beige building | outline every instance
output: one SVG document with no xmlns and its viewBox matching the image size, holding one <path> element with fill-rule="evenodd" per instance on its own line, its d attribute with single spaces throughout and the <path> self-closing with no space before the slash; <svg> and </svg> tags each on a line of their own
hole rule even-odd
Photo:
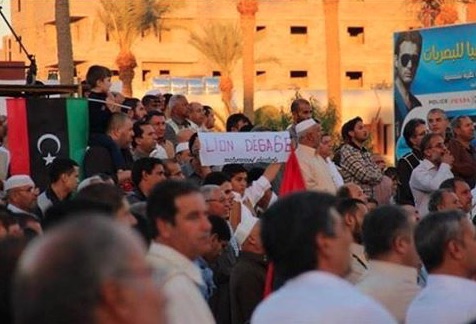
<svg viewBox="0 0 476 324">
<path fill-rule="evenodd" d="M 256 35 L 255 58 L 265 62 L 256 64 L 255 95 L 255 108 L 267 104 L 288 107 L 290 95 L 298 88 L 313 94 L 325 101 L 326 73 L 325 33 L 322 0 L 260 0 L 256 21 Z M 393 79 L 392 56 L 393 32 L 418 27 L 415 7 L 410 5 L 410 0 L 341 0 L 339 9 L 341 61 L 341 76 L 343 91 L 343 121 L 359 114 L 367 121 L 376 114 L 378 108 L 385 124 L 393 123 L 393 102 L 390 91 Z M 150 34 L 138 39 L 132 47 L 138 63 L 133 84 L 135 95 L 140 97 L 145 91 L 152 88 L 152 78 L 157 77 L 208 77 L 217 75 L 218 69 L 188 43 L 190 30 L 199 31 L 201 26 L 218 21 L 239 22 L 239 14 L 236 9 L 236 0 L 175 0 L 183 2 L 183 6 L 164 17 L 164 28 L 158 36 Z M 54 12 L 54 0 L 11 0 L 11 22 L 29 52 L 36 55 L 39 70 L 38 78 L 44 80 L 57 74 L 56 36 Z M 98 18 L 99 0 L 70 0 L 71 29 L 74 55 L 78 77 L 83 80 L 89 65 L 100 64 L 117 71 L 114 61 L 119 49 Z M 12 37 L 5 37 L 0 60 L 27 60 Z M 235 103 L 240 107 L 242 93 L 241 62 L 237 63 L 233 73 Z M 212 99 L 219 103 L 219 94 Z M 387 136 L 392 137 L 390 126 Z"/>
</svg>

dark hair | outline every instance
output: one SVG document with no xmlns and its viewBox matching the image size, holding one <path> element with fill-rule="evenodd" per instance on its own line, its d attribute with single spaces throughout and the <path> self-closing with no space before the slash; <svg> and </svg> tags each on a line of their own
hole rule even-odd
<svg viewBox="0 0 476 324">
<path fill-rule="evenodd" d="M 205 177 L 202 185 L 207 185 L 212 184 L 220 186 L 225 182 L 229 182 L 231 181 L 229 177 L 229 176 L 222 172 L 214 171 L 210 173 Z"/>
<path fill-rule="evenodd" d="M 362 235 L 364 247 L 367 254 L 370 259 L 374 259 L 384 255 L 391 251 L 394 238 L 403 232 L 411 229 L 409 219 L 404 209 L 398 206 L 390 205 L 384 205 L 375 209 L 367 214 L 364 219 L 362 226 Z"/>
<path fill-rule="evenodd" d="M 230 228 L 229 227 L 227 223 L 222 217 L 215 215 L 210 215 L 209 214 L 208 219 L 211 224 L 212 228 L 211 229 L 211 234 L 217 234 L 219 240 L 222 241 L 226 241 L 228 242 L 231 238 Z"/>
<path fill-rule="evenodd" d="M 137 160 L 133 163 L 131 174 L 131 179 L 134 186 L 138 187 L 140 183 L 142 180 L 142 173 L 144 172 L 148 174 L 151 174 L 156 165 L 164 165 L 162 161 L 160 159 L 151 157 L 144 157 L 146 158 L 141 158 Z"/>
<path fill-rule="evenodd" d="M 157 100 L 159 100 L 159 97 L 155 95 L 146 95 L 142 97 L 141 101 L 144 106 L 146 106 L 151 102 Z"/>
<path fill-rule="evenodd" d="M 416 135 L 415 132 L 417 127 L 421 125 L 426 125 L 425 121 L 423 119 L 417 118 L 413 118 L 407 122 L 403 130 L 403 136 L 406 143 L 408 147 L 412 148 L 413 144 L 411 142 L 411 138 Z"/>
<path fill-rule="evenodd" d="M 395 42 L 394 53 L 395 55 L 399 55 L 400 51 L 400 46 L 403 42 L 408 41 L 406 42 L 411 42 L 417 45 L 418 49 L 418 56 L 420 56 L 422 48 L 422 37 L 419 31 L 413 30 L 409 31 L 407 31 L 398 33 L 397 38 Z"/>
<path fill-rule="evenodd" d="M 427 134 L 423 137 L 421 142 L 420 145 L 420 150 L 422 153 L 427 149 L 429 148 L 432 138 L 437 137 L 443 137 L 439 134 L 434 133 L 431 133 Z"/>
<path fill-rule="evenodd" d="M 455 240 L 462 237 L 462 222 L 467 216 L 460 211 L 452 210 L 453 211 L 435 212 L 429 214 L 420 221 L 417 226 L 414 234 L 417 251 L 427 271 L 430 273 L 444 262 L 444 257 L 447 244 L 450 240 Z"/>
<path fill-rule="evenodd" d="M 193 155 L 193 151 L 192 149 L 195 142 L 196 141 L 198 140 L 198 132 L 196 132 L 192 134 L 188 142 L 188 147 L 191 154 Z"/>
<path fill-rule="evenodd" d="M 158 233 L 155 225 L 157 219 L 161 219 L 173 225 L 175 224 L 175 218 L 177 211 L 176 202 L 176 198 L 194 193 L 200 193 L 200 188 L 194 184 L 188 181 L 180 181 L 168 179 L 168 180 L 161 182 L 155 186 L 147 200 L 147 216 L 151 224 L 153 224 L 152 228 L 153 234 L 152 232 L 153 237 L 156 237 Z"/>
<path fill-rule="evenodd" d="M 293 101 L 291 105 L 291 113 L 297 113 L 299 110 L 300 104 L 305 104 L 311 106 L 309 101 L 305 99 L 301 98 L 300 98 L 293 100 Z"/>
<path fill-rule="evenodd" d="M 112 217 L 113 211 L 111 206 L 104 202 L 96 201 L 76 197 L 71 200 L 65 200 L 53 205 L 46 210 L 42 223 L 42 228 L 46 231 L 64 222 L 65 221 L 82 215 L 89 214 L 108 215 Z"/>
<path fill-rule="evenodd" d="M 207 105 L 203 105 L 204 113 L 204 115 L 208 117 L 213 111 L 213 108 Z"/>
<path fill-rule="evenodd" d="M 78 163 L 75 161 L 71 159 L 67 158 L 55 158 L 53 162 L 51 164 L 48 169 L 49 178 L 51 183 L 53 183 L 57 182 L 60 178 L 62 174 L 66 174 L 69 175 L 75 171 L 75 167 L 78 167 Z"/>
<path fill-rule="evenodd" d="M 84 188 L 76 195 L 75 199 L 82 199 L 86 201 L 99 202 L 108 205 L 111 209 L 114 215 L 123 205 L 123 199 L 124 197 L 122 191 L 117 187 L 113 185 L 105 183 L 94 183 Z"/>
<path fill-rule="evenodd" d="M 22 237 L 7 236 L 7 237 L 0 240 L 0 314 L 0 322 L 5 324 L 14 323 L 13 318 L 11 296 L 13 279 L 16 266 L 21 255 L 27 244 L 27 240 Z"/>
<path fill-rule="evenodd" d="M 358 211 L 359 207 L 357 206 L 360 204 L 365 206 L 366 205 L 362 200 L 351 198 L 345 198 L 337 201 L 336 208 L 339 213 L 343 216 L 348 213 L 352 213 L 352 214 Z"/>
<path fill-rule="evenodd" d="M 459 182 L 466 182 L 463 178 L 459 177 L 454 177 L 445 180 L 440 184 L 439 189 L 448 189 L 454 192 L 456 191 L 456 183 Z"/>
<path fill-rule="evenodd" d="M 137 143 L 135 141 L 136 138 L 142 138 L 142 137 L 144 133 L 143 126 L 148 126 L 150 125 L 148 122 L 140 120 L 141 121 L 136 121 L 133 125 L 133 138 L 132 145 L 134 148 L 137 147 Z"/>
<path fill-rule="evenodd" d="M 163 95 L 165 107 L 168 107 L 169 102 L 171 98 L 173 95 L 170 93 L 167 93 L 163 94 Z"/>
<path fill-rule="evenodd" d="M 438 207 L 442 204 L 444 198 L 444 194 L 447 193 L 451 193 L 454 191 L 450 189 L 439 189 L 434 191 L 430 194 L 430 195 L 428 203 L 428 211 L 430 212 L 434 212 L 438 211 Z"/>
<path fill-rule="evenodd" d="M 264 168 L 254 167 L 247 172 L 247 181 L 248 185 L 250 185 L 255 181 L 257 180 L 264 174 L 265 170 Z"/>
<path fill-rule="evenodd" d="M 336 197 L 340 199 L 351 198 L 351 195 L 350 190 L 346 184 L 344 184 L 338 188 L 336 193 Z"/>
<path fill-rule="evenodd" d="M 138 104 L 140 101 L 139 99 L 135 98 L 126 98 L 122 103 L 122 105 L 126 106 L 131 108 L 131 109 L 134 113 L 135 116 L 135 109 L 136 109 Z M 127 113 L 129 109 L 123 108 L 122 112 Z"/>
<path fill-rule="evenodd" d="M 230 132 L 232 128 L 236 127 L 239 122 L 242 121 L 249 124 L 252 124 L 249 118 L 245 115 L 241 113 L 236 113 L 231 115 L 227 118 L 226 125 L 226 131 L 229 132 Z"/>
<path fill-rule="evenodd" d="M 451 124 L 451 128 L 454 133 L 454 131 L 456 128 L 460 128 L 461 126 L 461 121 L 464 119 L 468 118 L 472 119 L 469 116 L 465 115 L 460 115 L 462 116 L 457 116 L 452 119 Z"/>
<path fill-rule="evenodd" d="M 242 164 L 227 164 L 222 168 L 222 172 L 226 175 L 231 179 L 237 174 L 240 173 L 247 173 L 247 171 Z"/>
<path fill-rule="evenodd" d="M 362 118 L 360 117 L 356 117 L 348 121 L 342 126 L 341 131 L 341 135 L 345 143 L 346 142 L 350 142 L 351 138 L 350 137 L 349 132 L 354 131 L 354 129 L 357 123 L 359 122 L 363 122 Z"/>
<path fill-rule="evenodd" d="M 97 86 L 97 82 L 103 80 L 108 77 L 112 77 L 112 72 L 106 67 L 98 65 L 94 65 L 90 67 L 89 68 L 86 75 L 86 80 L 89 85 L 93 88 Z"/>
<path fill-rule="evenodd" d="M 332 215 L 331 210 L 336 201 L 335 197 L 326 193 L 312 192 L 302 192 L 288 195 L 274 203 L 263 215 L 261 233 L 263 245 L 270 260 L 275 263 L 276 274 L 287 280 L 307 271 L 318 269 L 316 236 L 319 232 L 329 236 L 335 236 L 335 220 Z"/>
</svg>

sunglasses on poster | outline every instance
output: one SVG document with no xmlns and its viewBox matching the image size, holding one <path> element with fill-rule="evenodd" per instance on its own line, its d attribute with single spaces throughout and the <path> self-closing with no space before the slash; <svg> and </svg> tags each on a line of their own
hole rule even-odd
<svg viewBox="0 0 476 324">
<path fill-rule="evenodd" d="M 412 62 L 412 66 L 414 66 L 418 63 L 419 59 L 419 55 L 413 54 L 404 54 L 400 57 L 400 61 L 402 65 L 406 67 L 410 61 Z"/>
</svg>

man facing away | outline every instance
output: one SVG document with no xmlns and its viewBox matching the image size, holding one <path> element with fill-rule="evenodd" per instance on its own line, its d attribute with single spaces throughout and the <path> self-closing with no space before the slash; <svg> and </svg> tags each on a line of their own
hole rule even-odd
<svg viewBox="0 0 476 324">
<path fill-rule="evenodd" d="M 262 218 L 262 241 L 269 259 L 275 264 L 276 275 L 282 276 L 287 282 L 258 306 L 253 315 L 251 323 L 396 323 L 390 314 L 374 301 L 362 294 L 342 278 L 349 272 L 350 253 L 349 249 L 351 241 L 350 233 L 345 228 L 341 218 L 333 207 L 336 201 L 335 197 L 327 194 L 315 192 L 303 192 L 289 195 L 279 200 L 266 211 Z"/>
<path fill-rule="evenodd" d="M 420 262 L 416 249 L 413 236 L 416 223 L 414 219 L 399 206 L 387 205 L 378 208 L 366 215 L 362 228 L 365 250 L 369 258 L 369 269 L 365 276 L 357 285 L 358 289 L 376 300 L 384 306 L 400 323 L 404 322 L 408 306 L 420 289 L 417 283 L 418 270 Z"/>
</svg>

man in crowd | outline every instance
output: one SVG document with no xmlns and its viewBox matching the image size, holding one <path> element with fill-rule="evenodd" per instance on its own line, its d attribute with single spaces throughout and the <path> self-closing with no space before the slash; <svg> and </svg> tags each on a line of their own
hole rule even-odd
<svg viewBox="0 0 476 324">
<path fill-rule="evenodd" d="M 445 144 L 449 140 L 447 131 L 450 124 L 445 112 L 445 111 L 439 108 L 433 108 L 428 112 L 427 117 L 427 123 L 430 133 L 440 134 L 444 138 Z"/>
<path fill-rule="evenodd" d="M 151 223 L 154 237 L 148 254 L 148 258 L 154 268 L 163 274 L 162 288 L 167 300 L 166 311 L 166 316 L 168 323 L 214 323 L 213 317 L 198 287 L 204 284 L 199 268 L 192 261 L 210 250 L 210 235 L 211 225 L 208 220 L 206 202 L 198 187 L 186 181 L 180 181 L 166 180 L 155 187 L 148 199 L 147 208 L 147 215 Z"/>
<path fill-rule="evenodd" d="M 157 136 L 154 127 L 150 124 L 144 121 L 136 121 L 133 126 L 132 152 L 133 160 L 135 161 L 141 158 L 149 157 L 157 145 Z"/>
<path fill-rule="evenodd" d="M 43 216 L 47 209 L 63 200 L 70 199 L 72 195 L 75 191 L 78 185 L 79 179 L 79 165 L 73 160 L 65 158 L 57 158 L 50 164 L 48 171 L 50 183 L 46 190 L 37 197 L 37 204 Z"/>
<path fill-rule="evenodd" d="M 67 323 L 72 324 L 93 323 L 104 324 L 121 323 L 126 324 L 145 323 L 164 323 L 164 299 L 157 286 L 145 258 L 145 247 L 137 236 L 131 230 L 110 221 L 106 218 L 95 216 L 81 217 L 52 229 L 33 244 L 29 245 L 20 260 L 14 282 L 13 297 L 13 304 L 15 323 L 24 324 L 46 324 Z"/>
<path fill-rule="evenodd" d="M 454 192 L 458 198 L 460 203 L 461 203 L 462 209 L 471 220 L 472 218 L 472 211 L 473 203 L 472 205 L 473 196 L 470 188 L 466 181 L 461 178 L 456 177 L 454 178 L 448 179 L 442 182 L 439 189 L 448 189 Z"/>
<path fill-rule="evenodd" d="M 476 235 L 475 228 L 469 219 L 461 211 L 450 211 L 433 213 L 424 218 L 417 226 L 415 236 L 417 250 L 424 265 L 429 274 L 426 287 L 414 298 L 408 310 L 405 322 L 409 324 L 424 323 L 471 323 L 476 317 L 476 283 L 474 279 L 476 272 Z"/>
<path fill-rule="evenodd" d="M 339 198 L 350 198 L 357 199 L 364 202 L 364 203 L 368 203 L 368 198 L 367 196 L 359 185 L 355 184 L 356 183 L 349 182 L 340 187 L 335 195 Z"/>
<path fill-rule="evenodd" d="M 262 240 L 269 260 L 274 263 L 276 274 L 287 280 L 286 284 L 262 302 L 255 311 L 251 322 L 256 324 L 285 322 L 290 323 L 338 323 L 358 321 L 362 323 L 396 323 L 390 314 L 374 301 L 358 291 L 341 278 L 347 275 L 350 265 L 349 250 L 351 242 L 350 232 L 345 228 L 343 220 L 335 211 L 334 206 L 336 199 L 328 194 L 313 192 L 304 192 L 285 196 L 271 206 L 262 218 Z"/>
<path fill-rule="evenodd" d="M 345 182 L 353 182 L 360 186 L 368 197 L 373 197 L 373 187 L 381 182 L 383 175 L 381 171 L 376 164 L 372 161 L 371 154 L 364 146 L 364 143 L 368 140 L 369 134 L 360 117 L 357 117 L 345 123 L 342 127 L 342 136 L 345 144 L 339 150 L 341 173 Z"/>
<path fill-rule="evenodd" d="M 329 133 L 325 133 L 321 135 L 321 141 L 317 151 L 319 156 L 323 158 L 329 171 L 333 181 L 336 188 L 339 188 L 344 185 L 344 181 L 334 162 L 331 159 L 333 152 L 333 142 L 332 137 Z"/>
<path fill-rule="evenodd" d="M 111 116 L 107 130 L 107 134 L 118 147 L 120 149 L 126 164 L 126 169 L 117 169 L 109 152 L 105 147 L 99 146 L 92 146 L 86 151 L 84 159 L 84 171 L 87 178 L 100 173 L 104 173 L 112 177 L 118 183 L 122 183 L 130 181 L 131 169 L 133 161 L 129 148 L 132 141 L 133 133 L 133 124 L 131 120 L 126 114 L 120 113 L 116 113 Z"/>
<path fill-rule="evenodd" d="M 291 105 L 292 125 L 288 129 L 290 136 L 294 143 L 298 143 L 298 137 L 296 131 L 296 125 L 303 121 L 312 118 L 312 108 L 309 102 L 306 99 L 300 98 L 294 100 Z"/>
<path fill-rule="evenodd" d="M 451 171 L 457 177 L 464 179 L 468 184 L 470 188 L 474 188 L 476 183 L 476 151 L 471 143 L 474 137 L 474 127 L 473 122 L 469 116 L 457 116 L 451 121 L 451 126 L 454 137 L 448 141 L 447 147 L 453 156 L 454 160 Z"/>
<path fill-rule="evenodd" d="M 316 150 L 319 146 L 321 139 L 321 125 L 312 118 L 300 122 L 295 127 L 296 134 L 298 139 L 298 146 L 296 150 L 296 155 L 305 184 L 306 189 L 309 190 L 322 191 L 334 194 L 337 190 L 330 174 L 327 169 L 327 166 L 323 158 L 317 155 Z"/>
<path fill-rule="evenodd" d="M 163 161 L 164 167 L 164 172 L 167 179 L 181 180 L 185 179 L 185 177 L 183 173 L 180 165 L 176 159 L 172 158 L 173 159 L 167 159 Z"/>
<path fill-rule="evenodd" d="M 415 199 L 415 205 L 419 211 L 420 216 L 423 217 L 427 214 L 429 197 L 432 192 L 438 189 L 441 183 L 446 179 L 453 178 L 453 174 L 451 172 L 451 168 L 454 158 L 445 146 L 443 137 L 439 134 L 431 133 L 424 136 L 421 142 L 421 152 L 423 153 L 424 159 L 413 171 L 409 182 L 412 193 Z"/>
<path fill-rule="evenodd" d="M 239 257 L 231 272 L 230 283 L 231 309 L 232 323 L 240 324 L 248 322 L 251 318 L 253 311 L 263 298 L 263 294 L 267 268 L 267 261 L 261 240 L 260 233 L 260 223 L 258 218 L 252 217 L 242 219 L 236 230 L 235 236 L 241 248 Z"/>
<path fill-rule="evenodd" d="M 453 191 L 449 189 L 440 189 L 433 191 L 430 195 L 428 205 L 428 211 L 431 212 L 451 210 L 462 210 L 462 206 L 457 195 Z"/>
<path fill-rule="evenodd" d="M 155 158 L 146 157 L 135 161 L 133 165 L 131 177 L 134 188 L 132 192 L 128 194 L 127 199 L 131 205 L 138 202 L 145 202 L 156 184 L 166 180 L 163 161 Z"/>
<path fill-rule="evenodd" d="M 38 189 L 32 179 L 27 175 L 14 175 L 7 179 L 4 185 L 4 190 L 7 196 L 7 209 L 14 214 L 26 214 L 30 215 L 39 222 L 41 220 L 38 214 L 37 205 Z"/>
<path fill-rule="evenodd" d="M 337 204 L 337 210 L 343 218 L 345 227 L 347 227 L 352 235 L 353 241 L 350 248 L 351 252 L 351 271 L 346 278 L 350 283 L 355 284 L 360 281 L 365 274 L 368 268 L 368 261 L 364 251 L 364 247 L 362 244 L 362 226 L 365 214 L 367 214 L 368 209 L 365 203 L 361 200 L 349 198 L 351 199 L 342 199 Z"/>
<path fill-rule="evenodd" d="M 369 268 L 367 273 L 357 285 L 359 290 L 381 303 L 400 323 L 404 322 L 408 306 L 420 289 L 417 283 L 418 270 L 421 265 L 414 241 L 414 229 L 416 224 L 415 219 L 411 217 L 401 208 L 393 205 L 381 206 L 365 216 L 362 228 L 363 243 L 369 259 Z"/>
<path fill-rule="evenodd" d="M 420 149 L 421 140 L 427 132 L 424 120 L 415 118 L 408 121 L 405 126 L 403 132 L 403 136 L 408 147 L 409 147 L 413 150 L 406 154 L 400 159 L 398 160 L 397 165 L 398 178 L 399 180 L 397 190 L 397 202 L 400 204 L 414 204 L 414 198 L 410 189 L 409 182 L 412 172 L 420 163 L 423 159 L 423 155 Z"/>
<path fill-rule="evenodd" d="M 189 104 L 185 96 L 178 94 L 171 96 L 168 106 L 170 113 L 170 119 L 166 120 L 166 124 L 165 138 L 170 141 L 175 145 L 177 141 L 176 137 L 178 132 L 183 129 L 189 129 L 193 128 L 192 125 L 188 119 L 190 110 L 189 108 Z"/>
<path fill-rule="evenodd" d="M 234 113 L 236 114 L 232 114 L 227 118 L 226 125 L 226 131 L 229 132 L 239 132 L 244 126 L 248 126 L 253 125 L 247 116 L 241 113 Z"/>
<path fill-rule="evenodd" d="M 192 125 L 196 131 L 201 131 L 206 130 L 204 123 L 206 118 L 204 113 L 204 109 L 202 105 L 198 102 L 191 102 L 190 104 L 189 119 L 191 123 L 194 123 Z"/>
<path fill-rule="evenodd" d="M 163 157 L 172 158 L 175 156 L 175 152 L 174 145 L 170 141 L 165 138 L 166 126 L 166 118 L 164 113 L 156 111 L 152 111 L 147 114 L 146 120 L 154 127 L 156 134 L 157 145 L 156 149 L 159 153 L 159 158 L 165 158 Z"/>
</svg>

